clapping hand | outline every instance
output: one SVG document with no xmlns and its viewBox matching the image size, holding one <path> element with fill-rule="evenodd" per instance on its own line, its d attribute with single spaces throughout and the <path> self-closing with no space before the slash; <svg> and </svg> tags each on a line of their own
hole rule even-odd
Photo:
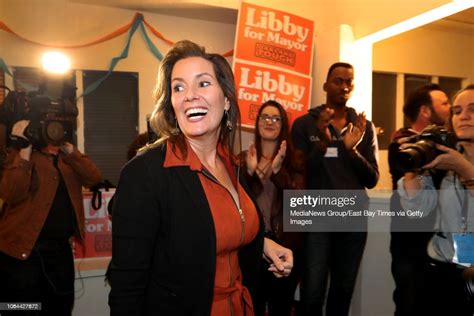
<svg viewBox="0 0 474 316">
<path fill-rule="evenodd" d="M 255 171 L 257 168 L 258 163 L 257 154 L 256 148 L 254 143 L 251 143 L 248 150 L 246 153 L 246 159 L 247 171 L 249 175 L 253 175 Z"/>
<path fill-rule="evenodd" d="M 334 115 L 334 110 L 328 107 L 326 107 L 320 112 L 316 122 L 316 126 L 320 133 L 325 136 L 326 140 L 330 143 L 331 137 L 330 131 L 328 127 L 332 123 L 332 119 Z"/>
<path fill-rule="evenodd" d="M 286 140 L 283 140 L 277 153 L 272 162 L 272 170 L 274 174 L 277 174 L 280 170 L 281 168 L 286 154 L 287 146 Z"/>
<path fill-rule="evenodd" d="M 360 142 L 365 132 L 366 126 L 366 120 L 365 113 L 363 112 L 359 114 L 358 113 L 355 124 L 351 123 L 347 124 L 347 129 L 343 137 L 343 141 L 347 150 L 351 150 L 355 148 Z"/>
</svg>

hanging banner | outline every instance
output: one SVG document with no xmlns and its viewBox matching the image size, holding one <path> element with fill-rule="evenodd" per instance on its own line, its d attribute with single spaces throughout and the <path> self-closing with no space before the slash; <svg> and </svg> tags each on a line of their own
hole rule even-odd
<svg viewBox="0 0 474 316">
<path fill-rule="evenodd" d="M 237 88 L 236 92 L 238 97 L 239 107 L 241 111 L 242 123 L 252 127 L 255 126 L 256 116 L 261 105 L 268 100 L 274 100 L 280 103 L 286 111 L 291 125 L 296 118 L 307 112 L 310 97 L 311 77 L 290 73 L 258 65 L 249 64 L 234 62 L 234 74 Z"/>
<path fill-rule="evenodd" d="M 112 247 L 111 222 L 107 209 L 107 205 L 115 192 L 115 189 L 109 189 L 109 191 L 102 191 L 102 196 L 101 207 L 96 211 L 92 206 L 92 192 L 84 192 L 83 195 L 85 218 L 85 236 L 83 241 L 81 242 L 74 240 L 73 247 L 74 259 L 85 258 L 111 257 Z"/>
<path fill-rule="evenodd" d="M 290 123 L 300 116 L 306 113 L 309 108 L 312 81 L 311 74 L 313 54 L 314 22 L 310 20 L 282 11 L 241 2 L 238 21 L 234 53 L 235 51 L 233 68 L 235 76 L 239 106 L 242 114 L 241 121 L 243 126 L 254 127 L 257 112 L 262 103 L 270 99 L 274 100 L 282 104 L 290 117 Z"/>
</svg>

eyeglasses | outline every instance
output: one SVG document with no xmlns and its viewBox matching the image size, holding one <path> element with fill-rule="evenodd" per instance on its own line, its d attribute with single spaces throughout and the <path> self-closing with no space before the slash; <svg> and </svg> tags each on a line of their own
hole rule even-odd
<svg viewBox="0 0 474 316">
<path fill-rule="evenodd" d="M 279 116 L 270 116 L 265 114 L 263 115 L 259 115 L 259 120 L 262 121 L 266 121 L 264 122 L 269 123 L 271 122 L 275 124 L 277 124 L 281 123 L 281 117 Z"/>
</svg>

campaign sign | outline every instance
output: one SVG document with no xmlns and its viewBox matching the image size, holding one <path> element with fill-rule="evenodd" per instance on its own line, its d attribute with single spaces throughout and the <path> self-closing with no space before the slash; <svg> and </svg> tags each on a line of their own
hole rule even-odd
<svg viewBox="0 0 474 316">
<path fill-rule="evenodd" d="M 239 62 L 234 62 L 234 73 L 236 84 L 236 91 L 238 98 L 239 106 L 241 113 L 241 124 L 248 127 L 254 127 L 258 111 L 261 105 L 268 100 L 274 100 L 280 103 L 286 111 L 291 125 L 296 118 L 306 113 L 309 107 L 310 97 L 311 77 L 307 76 L 290 73 L 261 66 Z"/>
<path fill-rule="evenodd" d="M 92 207 L 92 192 L 87 192 L 83 193 L 84 208 L 85 214 L 85 237 L 83 241 L 73 240 L 74 259 L 85 258 L 110 257 L 112 250 L 112 236 L 111 221 L 107 210 L 107 206 L 111 198 L 115 192 L 114 188 L 107 191 L 101 191 L 101 206 L 97 210 Z"/>
<path fill-rule="evenodd" d="M 235 52 L 234 58 L 251 61 L 279 67 L 310 76 L 313 51 L 314 22 L 310 20 L 282 11 L 242 2 L 240 6 L 236 37 Z"/>
</svg>

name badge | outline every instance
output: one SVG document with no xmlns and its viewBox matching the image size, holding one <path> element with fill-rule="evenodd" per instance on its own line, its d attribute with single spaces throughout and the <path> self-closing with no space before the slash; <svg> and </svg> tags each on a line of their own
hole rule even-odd
<svg viewBox="0 0 474 316">
<path fill-rule="evenodd" d="M 462 264 L 463 263 L 470 264 L 474 264 L 474 234 L 470 233 L 462 234 L 464 233 L 453 233 L 453 239 L 455 252 L 453 260 L 454 262 Z"/>
<path fill-rule="evenodd" d="M 338 156 L 338 148 L 336 147 L 328 147 L 324 156 L 324 157 L 333 158 L 337 158 Z"/>
</svg>

